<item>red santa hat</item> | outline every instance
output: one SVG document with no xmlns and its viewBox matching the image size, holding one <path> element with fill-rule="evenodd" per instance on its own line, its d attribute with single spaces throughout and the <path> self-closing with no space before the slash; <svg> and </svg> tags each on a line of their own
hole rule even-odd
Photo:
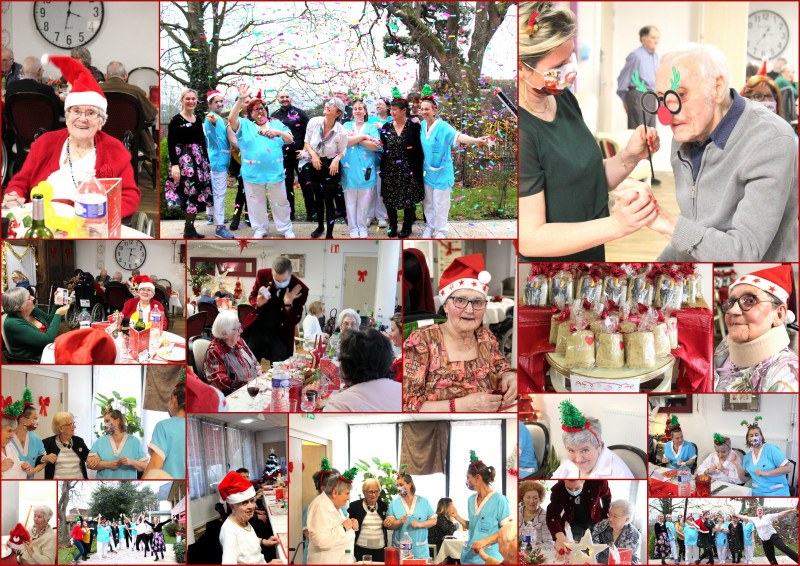
<svg viewBox="0 0 800 566">
<path fill-rule="evenodd" d="M 52 63 L 59 68 L 62 74 L 71 85 L 71 89 L 65 100 L 65 111 L 74 106 L 81 106 L 86 105 L 98 107 L 105 113 L 107 109 L 107 100 L 99 85 L 90 72 L 82 63 L 70 57 L 62 56 L 52 56 L 46 54 L 41 57 L 42 64 Z"/>
<path fill-rule="evenodd" d="M 227 411 L 226 403 L 224 396 L 220 390 L 204 382 L 187 366 L 186 373 L 187 380 L 186 395 L 186 405 L 189 412 L 205 413 L 222 412 Z"/>
<path fill-rule="evenodd" d="M 468 255 L 470 256 L 457 257 L 443 273 L 440 279 L 438 293 L 443 304 L 454 291 L 461 289 L 469 289 L 477 291 L 487 297 L 492 274 L 485 270 L 483 255 L 479 254 Z"/>
<path fill-rule="evenodd" d="M 236 504 L 255 497 L 255 491 L 251 483 L 243 478 L 243 476 L 237 472 L 231 471 L 223 478 L 218 487 L 218 491 L 220 495 L 220 502 L 230 504 Z"/>
<path fill-rule="evenodd" d="M 7 545 L 14 550 L 20 551 L 25 549 L 24 542 L 30 542 L 31 536 L 29 532 L 24 528 L 22 524 L 18 523 L 13 530 L 11 530 L 9 539 Z"/>
<path fill-rule="evenodd" d="M 778 266 L 761 270 L 745 275 L 735 280 L 729 287 L 729 293 L 736 286 L 742 284 L 748 284 L 756 287 L 775 296 L 785 306 L 792 291 L 792 270 L 790 265 L 780 265 Z M 792 322 L 796 319 L 794 312 L 788 311 L 785 321 L 787 324 Z"/>
<path fill-rule="evenodd" d="M 762 58 L 762 65 L 759 71 L 756 75 L 757 76 L 768 76 L 767 71 L 767 60 L 768 58 L 766 56 Z"/>
<path fill-rule="evenodd" d="M 138 289 L 145 288 L 150 288 L 151 290 L 155 290 L 155 287 L 152 281 L 148 276 L 141 275 L 133 278 L 133 283 L 136 284 Z"/>
<path fill-rule="evenodd" d="M 54 355 L 56 364 L 67 364 L 88 365 L 92 364 L 107 365 L 114 365 L 118 360 L 118 353 L 113 338 L 105 331 L 94 328 L 73 330 L 57 337 L 54 342 Z"/>
<path fill-rule="evenodd" d="M 224 98 L 220 91 L 216 90 L 212 90 L 207 92 L 206 97 L 207 102 L 210 106 L 211 104 L 213 99 L 216 97 Z"/>
</svg>

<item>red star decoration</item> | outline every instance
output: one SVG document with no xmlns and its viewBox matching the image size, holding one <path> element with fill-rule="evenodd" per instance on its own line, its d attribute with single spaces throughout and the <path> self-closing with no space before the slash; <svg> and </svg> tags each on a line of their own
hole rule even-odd
<svg viewBox="0 0 800 566">
<path fill-rule="evenodd" d="M 753 280 L 753 283 L 758 283 L 762 280 L 756 278 L 756 279 Z"/>
<path fill-rule="evenodd" d="M 460 280 L 458 284 L 461 285 L 465 284 L 464 283 L 464 280 Z"/>
<path fill-rule="evenodd" d="M 240 255 L 249 244 L 249 240 L 245 239 L 240 239 L 238 242 L 240 250 Z"/>
<path fill-rule="evenodd" d="M 479 284 L 475 281 L 472 281 L 472 285 L 473 287 L 477 287 L 478 285 Z"/>
<path fill-rule="evenodd" d="M 775 292 L 776 288 L 774 286 L 770 286 L 769 289 L 770 292 Z"/>
</svg>

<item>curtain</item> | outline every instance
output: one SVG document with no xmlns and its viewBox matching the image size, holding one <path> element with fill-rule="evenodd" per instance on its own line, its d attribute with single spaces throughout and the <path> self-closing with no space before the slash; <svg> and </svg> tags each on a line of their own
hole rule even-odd
<svg viewBox="0 0 800 566">
<path fill-rule="evenodd" d="M 36 277 L 36 251 L 34 246 L 13 246 L 5 242 L 3 246 L 2 254 L 4 262 L 5 278 L 3 281 L 3 291 L 15 286 L 11 280 L 11 273 L 14 271 L 20 271 L 27 277 L 32 287 L 36 287 L 37 282 Z"/>
<path fill-rule="evenodd" d="M 402 428 L 400 465 L 407 464 L 406 472 L 412 475 L 424 475 L 440 473 L 447 473 L 447 454 L 450 430 L 450 423 L 446 421 L 437 421 L 435 422 L 415 422 L 403 423 Z"/>
<path fill-rule="evenodd" d="M 154 366 L 149 366 L 145 369 L 147 377 L 145 384 L 145 390 L 143 408 L 149 410 L 166 412 L 172 392 L 180 376 L 181 366 L 171 365 L 166 365 L 160 366 L 156 365 Z"/>
<path fill-rule="evenodd" d="M 190 499 L 198 499 L 208 494 L 208 486 L 205 474 L 204 452 L 200 435 L 200 431 L 202 427 L 202 421 L 191 416 L 187 416 L 187 462 L 189 485 L 189 493 Z"/>
<path fill-rule="evenodd" d="M 204 451 L 202 452 L 204 459 L 203 466 L 206 471 L 207 488 L 205 495 L 209 495 L 217 493 L 217 488 L 220 482 L 230 470 L 226 463 L 226 457 L 224 445 L 224 428 L 220 425 L 208 422 L 202 422 L 202 438 L 204 445 Z"/>
</svg>

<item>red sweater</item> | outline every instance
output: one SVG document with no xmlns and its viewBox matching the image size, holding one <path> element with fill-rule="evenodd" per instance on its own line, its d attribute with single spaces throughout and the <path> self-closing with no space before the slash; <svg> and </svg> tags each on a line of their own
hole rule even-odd
<svg viewBox="0 0 800 566">
<path fill-rule="evenodd" d="M 81 527 L 77 525 L 73 528 L 73 529 L 69 537 L 73 540 L 78 540 L 82 541 L 84 533 Z"/>
<path fill-rule="evenodd" d="M 134 297 L 134 298 L 127 300 L 125 304 L 121 313 L 124 318 L 130 318 L 130 316 L 138 310 L 138 305 L 140 300 L 138 297 Z M 150 304 L 151 312 L 155 305 L 159 305 L 158 306 L 162 313 L 162 321 L 165 311 L 163 305 L 158 301 L 151 299 Z"/>
<path fill-rule="evenodd" d="M 15 192 L 28 202 L 31 189 L 49 177 L 52 173 L 60 168 L 59 160 L 62 148 L 69 134 L 66 128 L 60 130 L 44 133 L 31 145 L 30 152 L 21 170 L 10 179 L 5 193 Z M 96 177 L 101 178 L 122 178 L 121 205 L 123 218 L 130 216 L 138 210 L 140 191 L 134 180 L 133 170 L 131 164 L 131 155 L 121 142 L 100 130 L 95 136 L 96 160 Z"/>
</svg>

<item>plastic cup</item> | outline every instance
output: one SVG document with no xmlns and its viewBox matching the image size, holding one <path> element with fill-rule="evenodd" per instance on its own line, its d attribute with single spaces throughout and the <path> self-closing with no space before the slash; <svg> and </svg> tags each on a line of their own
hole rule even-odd
<svg viewBox="0 0 800 566">
<path fill-rule="evenodd" d="M 296 412 L 297 410 L 298 400 L 296 399 L 291 399 L 290 397 L 289 402 L 289 411 L 292 412 Z"/>
</svg>

